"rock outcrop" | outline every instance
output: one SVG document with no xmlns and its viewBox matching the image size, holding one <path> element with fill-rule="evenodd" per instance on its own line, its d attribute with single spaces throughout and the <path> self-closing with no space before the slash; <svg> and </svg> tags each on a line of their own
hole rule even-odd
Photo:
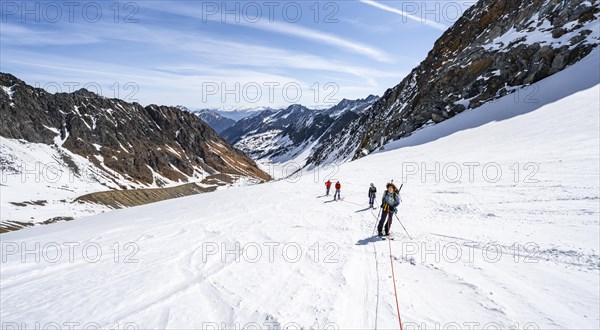
<svg viewBox="0 0 600 330">
<path fill-rule="evenodd" d="M 41 89 L 30 86 L 10 74 L 0 73 L 0 136 L 57 146 L 88 159 L 100 170 L 109 173 L 112 180 L 124 189 L 128 186 L 123 183 L 132 182 L 140 186 L 163 186 L 170 181 L 184 183 L 195 177 L 201 177 L 221 173 L 240 175 L 266 180 L 270 179 L 269 175 L 258 168 L 253 160 L 218 136 L 216 132 L 194 114 L 173 107 L 154 105 L 144 107 L 137 103 L 128 103 L 122 100 L 105 98 L 83 89 L 72 93 L 51 94 Z M 73 171 L 78 172 L 77 164 L 73 164 Z"/>
</svg>

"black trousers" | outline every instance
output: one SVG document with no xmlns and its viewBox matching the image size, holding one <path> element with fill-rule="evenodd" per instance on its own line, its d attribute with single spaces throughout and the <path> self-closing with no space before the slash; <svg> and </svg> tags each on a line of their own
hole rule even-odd
<svg viewBox="0 0 600 330">
<path fill-rule="evenodd" d="M 390 230 L 393 218 L 393 212 L 389 211 L 382 211 L 381 218 L 378 225 L 378 233 L 382 233 L 383 231 L 384 225 L 385 223 L 385 235 L 389 235 Z M 386 220 L 387 218 L 387 222 L 386 224 Z"/>
</svg>

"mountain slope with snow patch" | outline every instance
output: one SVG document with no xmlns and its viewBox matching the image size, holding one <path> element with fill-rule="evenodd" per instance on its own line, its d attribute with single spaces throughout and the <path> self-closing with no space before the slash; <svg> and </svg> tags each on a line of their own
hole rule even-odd
<svg viewBox="0 0 600 330">
<path fill-rule="evenodd" d="M 425 59 L 417 66 L 396 86 L 387 90 L 384 95 L 359 117 L 348 125 L 341 136 L 336 136 L 334 140 L 324 140 L 307 161 L 307 165 L 316 166 L 333 162 L 340 162 L 360 158 L 395 140 L 410 136 L 413 132 L 426 126 L 442 122 L 469 109 L 475 109 L 489 102 L 494 102 L 501 97 L 523 89 L 534 83 L 553 75 L 576 63 L 591 53 L 600 43 L 600 4 L 596 1 L 531 1 L 481 0 L 472 6 L 447 30 L 437 40 Z M 514 95 L 524 100 L 530 95 Z"/>
<path fill-rule="evenodd" d="M 82 205 L 76 198 L 85 194 L 110 190 L 174 187 L 218 177 L 241 177 L 269 180 L 269 176 L 258 168 L 254 161 L 219 137 L 216 132 L 194 114 L 172 107 L 153 105 L 143 106 L 117 99 L 109 99 L 83 89 L 70 93 L 52 93 L 36 88 L 9 74 L 0 72 L 0 116 L 0 164 L 2 191 L 0 198 L 0 231 L 41 223 L 75 218 L 108 209 L 97 205 Z"/>
</svg>

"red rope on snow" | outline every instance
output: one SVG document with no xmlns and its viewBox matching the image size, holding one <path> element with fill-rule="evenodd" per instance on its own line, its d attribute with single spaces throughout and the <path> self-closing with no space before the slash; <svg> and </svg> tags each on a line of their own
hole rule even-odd
<svg viewBox="0 0 600 330">
<path fill-rule="evenodd" d="M 395 276 L 394 270 L 392 253 L 391 246 L 391 241 L 390 237 L 388 237 L 389 253 L 392 273 L 392 277 L 394 286 L 394 291 L 396 303 L 398 317 L 400 330 L 404 330 L 403 329 L 399 307 L 398 297 L 397 292 Z M 387 224 L 387 231 L 389 234 L 389 228 L 391 224 L 391 220 L 393 220 L 392 215 L 388 214 L 389 218 Z M 379 221 L 378 217 L 376 217 L 376 220 Z M 372 212 L 371 214 L 375 217 L 375 216 Z"/>
<path fill-rule="evenodd" d="M 400 312 L 399 307 L 397 292 L 396 285 L 394 270 L 392 254 L 391 245 L 391 241 L 388 236 L 389 249 L 391 266 L 393 283 L 394 283 L 394 291 L 396 303 L 398 318 L 399 322 L 400 330 L 403 330 Z"/>
</svg>

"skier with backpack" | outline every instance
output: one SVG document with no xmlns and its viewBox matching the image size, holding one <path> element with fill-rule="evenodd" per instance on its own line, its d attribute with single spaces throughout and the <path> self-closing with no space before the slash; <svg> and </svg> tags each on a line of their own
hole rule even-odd
<svg viewBox="0 0 600 330">
<path fill-rule="evenodd" d="M 373 183 L 371 183 L 369 189 L 368 194 L 369 200 L 369 204 L 370 208 L 374 209 L 374 203 L 376 196 L 376 194 L 377 190 Z"/>
<path fill-rule="evenodd" d="M 332 183 L 330 180 L 327 180 L 327 182 L 325 182 L 326 190 L 326 196 L 329 196 L 330 190 Z"/>
<path fill-rule="evenodd" d="M 382 199 L 381 210 L 381 218 L 378 225 L 378 234 L 380 237 L 384 236 L 383 234 L 384 224 L 385 226 L 385 236 L 389 237 L 390 233 L 390 229 L 394 214 L 397 213 L 397 206 L 400 204 L 399 191 L 395 185 L 391 182 L 386 185 L 387 189 L 383 195 Z"/>
<path fill-rule="evenodd" d="M 337 181 L 335 185 L 334 201 L 341 199 L 341 185 L 339 181 Z M 337 196 L 337 200 L 336 198 Z"/>
</svg>

